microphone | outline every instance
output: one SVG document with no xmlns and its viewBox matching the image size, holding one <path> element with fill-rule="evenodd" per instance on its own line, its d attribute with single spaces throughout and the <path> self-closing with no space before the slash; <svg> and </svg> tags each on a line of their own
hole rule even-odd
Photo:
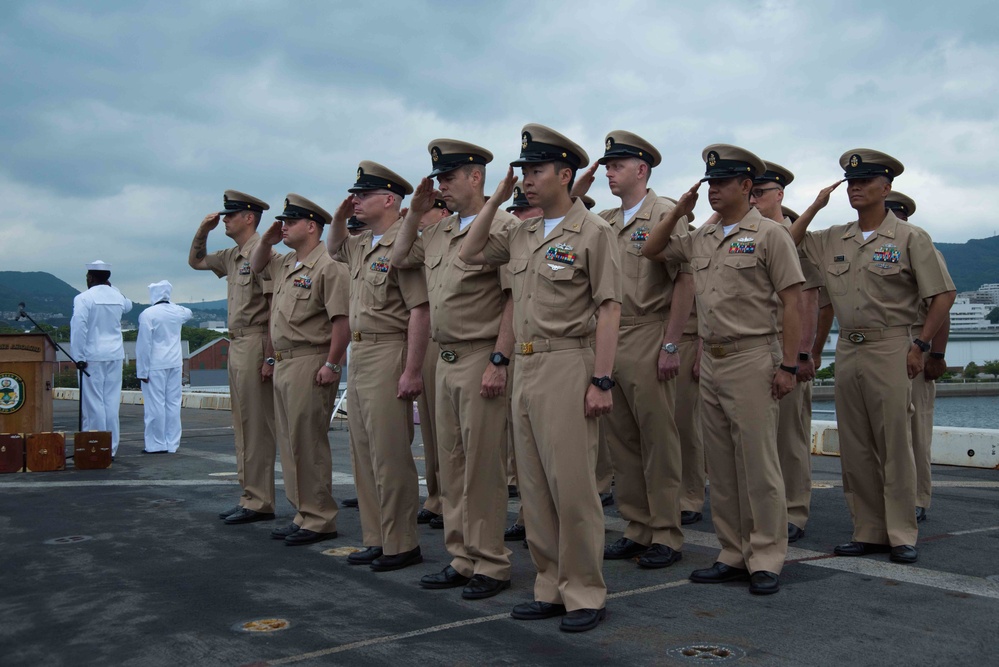
<svg viewBox="0 0 999 667">
<path fill-rule="evenodd" d="M 19 320 L 27 317 L 25 310 L 25 303 L 21 301 L 18 305 L 18 315 L 17 319 Z"/>
</svg>

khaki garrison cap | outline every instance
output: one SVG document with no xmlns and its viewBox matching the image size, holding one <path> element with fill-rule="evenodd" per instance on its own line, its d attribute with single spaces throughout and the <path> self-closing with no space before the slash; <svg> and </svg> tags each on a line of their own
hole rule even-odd
<svg viewBox="0 0 999 667">
<path fill-rule="evenodd" d="M 286 220 L 305 219 L 312 220 L 322 225 L 329 224 L 333 217 L 325 210 L 309 200 L 299 195 L 292 193 L 288 193 L 284 202 L 284 210 L 281 215 L 275 217 L 279 220 Z"/>
<path fill-rule="evenodd" d="M 790 184 L 794 179 L 793 173 L 789 170 L 773 162 L 763 161 L 766 168 L 765 174 L 757 175 L 754 180 L 755 183 L 759 184 L 772 182 L 784 187 Z"/>
<path fill-rule="evenodd" d="M 520 181 L 519 178 L 515 183 L 513 189 L 513 198 L 510 206 L 506 208 L 507 213 L 518 209 L 525 208 L 529 208 L 532 206 L 527 199 Z"/>
<path fill-rule="evenodd" d="M 346 226 L 348 230 L 354 230 L 366 228 L 367 224 L 359 220 L 354 216 L 350 216 L 347 221 Z"/>
<path fill-rule="evenodd" d="M 844 171 L 844 178 L 848 180 L 885 176 L 891 181 L 904 171 L 904 166 L 896 159 L 884 153 L 870 149 L 858 148 L 845 152 L 840 158 L 839 162 Z"/>
<path fill-rule="evenodd" d="M 431 141 L 427 147 L 432 159 L 432 171 L 427 177 L 434 177 L 452 171 L 467 164 L 474 164 L 485 165 L 492 161 L 493 155 L 490 151 L 470 143 L 450 139 L 442 138 Z"/>
<path fill-rule="evenodd" d="M 234 190 L 226 190 L 223 196 L 223 209 L 219 211 L 219 215 L 225 215 L 242 212 L 248 210 L 250 211 L 261 212 L 269 209 L 269 205 L 265 202 L 250 195 Z"/>
<path fill-rule="evenodd" d="M 702 152 L 702 158 L 705 162 L 706 168 L 705 176 L 701 181 L 730 178 L 738 176 L 746 176 L 753 178 L 766 172 L 766 164 L 754 154 L 742 148 L 726 144 L 714 144 L 705 148 Z"/>
<path fill-rule="evenodd" d="M 783 215 L 788 218 L 793 222 L 799 217 L 798 213 L 786 206 L 782 206 L 781 209 Z"/>
<path fill-rule="evenodd" d="M 412 194 L 414 190 L 411 184 L 394 172 L 379 164 L 371 161 L 363 161 L 359 164 L 355 185 L 347 190 L 352 193 L 374 190 L 384 189 L 401 196 Z"/>
<path fill-rule="evenodd" d="M 615 130 L 607 134 L 605 141 L 605 154 L 597 160 L 601 164 L 606 164 L 609 159 L 635 157 L 647 162 L 652 168 L 658 166 L 661 162 L 661 153 L 647 141 L 635 134 L 621 130 Z"/>
<path fill-rule="evenodd" d="M 916 205 L 915 201 L 903 193 L 892 190 L 885 199 L 885 208 L 897 212 L 901 212 L 907 217 L 912 216 L 916 210 Z"/>
<path fill-rule="evenodd" d="M 559 161 L 566 162 L 576 170 L 586 167 L 589 162 L 588 155 L 580 146 L 555 130 L 539 124 L 528 124 L 522 128 L 522 150 L 519 159 L 510 164 L 514 167 L 521 167 L 531 164 Z"/>
</svg>

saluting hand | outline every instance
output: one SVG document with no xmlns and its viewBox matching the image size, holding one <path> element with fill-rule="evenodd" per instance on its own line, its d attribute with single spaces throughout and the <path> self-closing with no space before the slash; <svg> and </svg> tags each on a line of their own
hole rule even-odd
<svg viewBox="0 0 999 667">
<path fill-rule="evenodd" d="M 216 228 L 220 221 L 221 217 L 219 213 L 215 212 L 207 215 L 203 220 L 200 226 L 203 230 L 209 231 Z"/>
<path fill-rule="evenodd" d="M 421 217 L 433 208 L 435 199 L 439 193 L 434 189 L 433 180 L 428 177 L 424 177 L 418 185 L 410 201 L 409 211 Z"/>
<path fill-rule="evenodd" d="M 600 165 L 599 162 L 595 162 L 581 174 L 577 175 L 576 180 L 570 193 L 572 197 L 578 197 L 586 195 L 595 180 L 595 174 Z"/>
<path fill-rule="evenodd" d="M 587 389 L 585 396 L 584 407 L 584 413 L 587 418 L 595 418 L 610 413 L 613 407 L 613 403 L 611 391 L 605 391 L 591 384 Z"/>
<path fill-rule="evenodd" d="M 266 244 L 272 246 L 278 244 L 282 239 L 282 221 L 276 220 L 267 230 L 261 238 L 261 241 Z"/>
<path fill-rule="evenodd" d="M 512 197 L 514 185 L 517 179 L 515 178 L 513 167 L 510 166 L 506 175 L 499 183 L 490 201 L 494 200 L 498 203 L 504 202 Z"/>
<path fill-rule="evenodd" d="M 352 193 L 342 201 L 336 210 L 333 216 L 333 224 L 340 226 L 346 224 L 346 222 L 353 212 L 354 195 Z"/>
<path fill-rule="evenodd" d="M 698 198 L 698 190 L 701 185 L 699 180 L 695 185 L 680 197 L 673 211 L 677 214 L 677 220 L 681 217 L 687 216 L 692 213 L 696 205 Z"/>
<path fill-rule="evenodd" d="M 821 190 L 814 201 L 813 206 L 816 206 L 821 209 L 825 207 L 829 202 L 831 193 L 841 184 L 846 180 L 844 179 L 840 179 L 833 184 Z"/>
</svg>

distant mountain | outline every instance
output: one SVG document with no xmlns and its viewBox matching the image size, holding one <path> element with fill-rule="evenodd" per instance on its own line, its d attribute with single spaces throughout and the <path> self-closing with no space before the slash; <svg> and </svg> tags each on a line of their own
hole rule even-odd
<svg viewBox="0 0 999 667">
<path fill-rule="evenodd" d="M 28 272 L 0 271 L 0 320 L 10 320 L 15 317 L 18 309 L 18 303 L 24 302 L 28 313 L 37 321 L 58 326 L 68 324 L 72 315 L 74 297 L 80 293 L 77 289 L 51 274 L 43 272 Z M 196 312 L 191 326 L 195 326 L 202 321 L 220 320 L 224 322 L 227 318 L 227 300 L 212 301 L 183 304 Z M 150 305 L 134 303 L 134 308 L 122 318 L 127 322 L 137 324 L 139 314 Z"/>
<path fill-rule="evenodd" d="M 963 244 L 949 243 L 936 243 L 935 245 L 944 257 L 958 292 L 975 290 L 985 283 L 999 283 L 999 235 L 987 238 L 970 240 Z"/>
</svg>

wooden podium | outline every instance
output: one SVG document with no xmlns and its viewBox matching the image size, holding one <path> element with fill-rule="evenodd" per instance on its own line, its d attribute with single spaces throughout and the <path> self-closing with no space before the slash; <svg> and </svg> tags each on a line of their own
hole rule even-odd
<svg viewBox="0 0 999 667">
<path fill-rule="evenodd" d="M 53 379 L 56 362 L 56 350 L 45 334 L 12 334 L 0 335 L 0 433 L 36 433 L 52 431 L 53 415 Z"/>
</svg>

